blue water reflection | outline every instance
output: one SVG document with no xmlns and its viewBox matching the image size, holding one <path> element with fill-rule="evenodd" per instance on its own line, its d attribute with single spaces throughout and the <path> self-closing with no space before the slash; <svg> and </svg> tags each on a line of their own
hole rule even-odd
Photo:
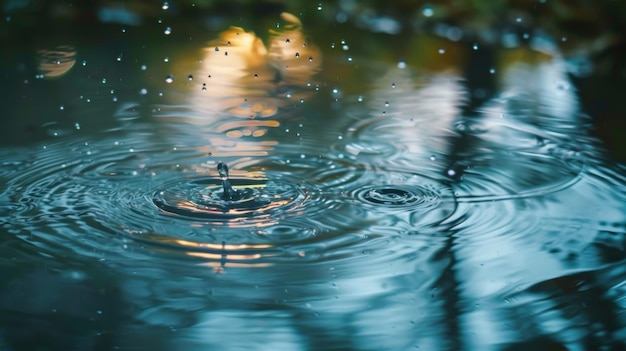
<svg viewBox="0 0 626 351">
<path fill-rule="evenodd" d="M 104 49 L 107 59 L 91 59 L 88 66 L 73 66 L 35 81 L 18 93 L 44 102 L 39 110 L 4 99 L 12 118 L 36 111 L 33 124 L 49 132 L 41 138 L 28 135 L 23 142 L 0 147 L 1 270 L 6 278 L 0 296 L 0 349 L 21 350 L 49 344 L 52 349 L 192 350 L 197 349 L 382 350 L 513 350 L 536 347 L 547 349 L 618 349 L 624 346 L 626 198 L 624 167 L 606 158 L 600 142 L 591 136 L 589 118 L 581 113 L 577 93 L 558 49 L 543 37 L 538 45 L 515 49 L 491 48 L 503 57 L 475 83 L 460 61 L 477 49 L 456 40 L 415 34 L 412 43 L 426 48 L 439 41 L 438 60 L 408 55 L 403 61 L 371 59 L 347 42 L 312 43 L 298 17 L 283 13 L 278 26 L 258 35 L 235 26 L 196 45 L 158 48 L 126 65 L 126 56 Z M 140 77 L 114 80 L 135 68 Z M 52 86 L 66 89 L 51 97 L 43 93 Z M 113 73 L 85 70 L 92 65 L 107 67 Z M 494 85 L 494 92 L 474 88 L 474 84 Z M 122 39 L 129 46 L 138 46 L 143 39 Z"/>
</svg>

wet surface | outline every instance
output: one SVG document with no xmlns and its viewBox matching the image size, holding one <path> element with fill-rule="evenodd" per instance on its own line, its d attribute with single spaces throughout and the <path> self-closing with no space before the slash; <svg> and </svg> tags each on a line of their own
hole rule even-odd
<svg viewBox="0 0 626 351">
<path fill-rule="evenodd" d="M 114 39 L 104 47 L 72 35 L 58 47 L 24 52 L 33 62 L 11 57 L 2 70 L 11 87 L 2 97 L 7 127 L 0 151 L 0 244 L 2 280 L 0 299 L 0 349 L 49 349 L 192 350 L 196 349 L 375 350 L 512 350 L 533 348 L 551 350 L 622 349 L 626 338 L 626 167 L 608 158 L 601 142 L 592 136 L 589 116 L 583 113 L 565 60 L 550 37 L 537 35 L 531 45 L 510 48 L 421 34 L 410 37 L 415 46 L 435 42 L 434 60 L 403 55 L 378 35 L 364 30 L 357 33 L 388 49 L 393 59 L 369 57 L 367 48 L 337 36 L 328 39 L 307 30 L 293 14 L 271 19 L 281 24 L 256 35 L 240 27 L 208 31 L 204 28 L 103 25 L 97 32 Z M 464 66 L 463 57 L 488 53 L 505 56 L 492 67 Z M 163 46 L 143 37 L 141 29 L 164 40 Z"/>
</svg>

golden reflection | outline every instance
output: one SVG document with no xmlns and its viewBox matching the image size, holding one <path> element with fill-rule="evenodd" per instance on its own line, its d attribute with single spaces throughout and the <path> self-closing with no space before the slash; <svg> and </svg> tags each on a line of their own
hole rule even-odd
<svg viewBox="0 0 626 351">
<path fill-rule="evenodd" d="M 322 60 L 321 50 L 315 45 L 308 41 L 304 33 L 302 24 L 296 16 L 284 12 L 280 16 L 280 23 L 276 28 L 268 30 L 268 38 L 266 44 L 254 33 L 243 28 L 234 26 L 220 33 L 217 38 L 209 42 L 201 51 L 201 59 L 196 63 L 190 60 L 183 61 L 176 67 L 175 76 L 185 76 L 193 73 L 195 83 L 184 85 L 191 91 L 186 95 L 190 104 L 205 112 L 202 118 L 188 118 L 189 123 L 206 125 L 207 120 L 215 120 L 222 123 L 213 124 L 220 136 L 207 136 L 207 142 L 213 148 L 209 152 L 215 156 L 264 156 L 279 142 L 271 140 L 273 131 L 281 125 L 280 118 L 293 108 L 294 104 L 299 104 L 315 92 L 314 76 L 320 71 Z M 194 70 L 189 69 L 193 64 Z"/>
<path fill-rule="evenodd" d="M 69 72 L 76 62 L 76 52 L 73 46 L 67 45 L 56 46 L 54 49 L 43 49 L 38 51 L 37 54 L 39 63 L 37 68 L 44 78 L 57 78 L 62 76 Z"/>
<path fill-rule="evenodd" d="M 201 243 L 190 241 L 159 236 L 150 236 L 150 239 L 166 244 L 172 244 L 178 247 L 188 248 L 184 255 L 204 259 L 209 261 L 201 263 L 201 265 L 211 267 L 218 273 L 223 273 L 226 266 L 233 268 L 240 267 L 268 267 L 273 264 L 265 262 L 254 262 L 267 257 L 271 254 L 262 254 L 263 250 L 271 249 L 274 245 L 266 244 L 230 244 L 222 243 L 218 244 L 212 243 Z M 250 252 L 257 250 L 261 252 Z M 204 252 L 196 250 L 205 250 Z"/>
</svg>

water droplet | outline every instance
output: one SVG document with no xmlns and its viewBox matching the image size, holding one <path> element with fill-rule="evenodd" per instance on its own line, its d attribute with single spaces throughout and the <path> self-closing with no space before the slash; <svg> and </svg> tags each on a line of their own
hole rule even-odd
<svg viewBox="0 0 626 351">
<path fill-rule="evenodd" d="M 385 101 L 384 105 L 385 107 L 389 107 L 389 102 L 387 101 Z"/>
<path fill-rule="evenodd" d="M 456 171 L 452 169 L 448 169 L 447 174 L 448 176 L 452 177 L 456 175 Z"/>
<path fill-rule="evenodd" d="M 164 33 L 166 35 L 170 35 L 172 31 L 172 28 L 168 26 L 168 27 L 165 28 Z"/>
<path fill-rule="evenodd" d="M 396 88 L 396 84 L 394 83 L 392 83 L 392 88 Z"/>
<path fill-rule="evenodd" d="M 422 14 L 426 17 L 431 17 L 434 15 L 434 11 L 430 4 L 426 5 L 422 8 Z"/>
<path fill-rule="evenodd" d="M 75 124 L 76 125 L 74 125 L 76 130 L 80 130 L 80 125 L 77 121 Z"/>
<path fill-rule="evenodd" d="M 141 88 L 139 92 L 140 94 L 141 95 L 145 95 L 147 94 L 147 90 L 146 88 L 142 88 L 142 90 Z"/>
<path fill-rule="evenodd" d="M 357 101 L 359 102 L 363 102 L 364 99 L 363 96 L 358 96 Z"/>
<path fill-rule="evenodd" d="M 147 66 L 145 65 L 141 65 L 140 69 L 143 71 L 147 70 Z"/>
<path fill-rule="evenodd" d="M 435 161 L 436 159 L 437 158 L 433 155 L 431 155 L 430 158 L 431 161 Z"/>
<path fill-rule="evenodd" d="M 438 53 L 440 54 L 444 54 L 445 53 L 445 49 L 443 48 L 439 48 Z"/>
<path fill-rule="evenodd" d="M 59 108 L 60 110 L 64 110 L 64 105 L 60 105 Z"/>
<path fill-rule="evenodd" d="M 298 52 L 296 52 L 295 55 L 296 58 L 299 58 L 300 57 L 300 53 Z"/>
<path fill-rule="evenodd" d="M 478 44 L 474 43 L 472 47 L 474 51 L 478 50 Z"/>
<path fill-rule="evenodd" d="M 107 81 L 106 78 L 102 78 L 101 82 L 103 83 L 101 84 L 106 84 Z"/>
<path fill-rule="evenodd" d="M 290 44 L 290 40 L 288 37 L 285 41 L 286 44 Z"/>
<path fill-rule="evenodd" d="M 309 56 L 309 60 L 308 58 L 309 62 L 311 62 L 313 61 L 313 56 Z"/>
<path fill-rule="evenodd" d="M 567 37 L 563 36 L 561 39 L 562 42 L 566 42 L 567 41 Z"/>
<path fill-rule="evenodd" d="M 517 17 L 516 20 L 517 23 L 521 23 L 523 21 L 521 17 Z"/>
<path fill-rule="evenodd" d="M 191 75 L 192 74 L 188 75 L 188 80 L 191 81 L 193 80 L 193 76 Z"/>
<path fill-rule="evenodd" d="M 317 8 L 318 11 L 321 11 L 323 7 L 322 8 L 322 3 L 318 3 Z"/>
<path fill-rule="evenodd" d="M 167 2 L 163 2 L 162 7 L 163 10 L 168 10 L 169 8 L 169 3 Z"/>
<path fill-rule="evenodd" d="M 352 62 L 351 61 L 353 60 L 352 57 L 353 56 L 348 56 L 347 60 L 348 58 L 348 61 Z"/>
<path fill-rule="evenodd" d="M 87 65 L 87 61 L 85 60 L 82 61 L 82 66 L 86 66 Z"/>
<path fill-rule="evenodd" d="M 202 91 L 206 91 L 207 90 L 206 83 L 203 83 L 202 86 Z"/>
<path fill-rule="evenodd" d="M 167 57 L 164 57 L 163 61 L 166 63 L 169 62 L 169 57 L 165 56 Z"/>
<path fill-rule="evenodd" d="M 331 43 L 331 49 L 334 49 L 335 47 L 335 43 L 333 43 L 335 42 Z"/>
<path fill-rule="evenodd" d="M 166 76 L 165 81 L 165 82 L 169 84 L 173 83 L 174 79 L 174 76 L 171 74 L 170 74 Z"/>
<path fill-rule="evenodd" d="M 491 68 L 489 71 L 490 74 L 495 74 L 496 71 L 495 68 Z"/>
<path fill-rule="evenodd" d="M 122 55 L 121 54 L 117 56 L 116 60 L 119 62 L 121 62 L 122 58 Z"/>
<path fill-rule="evenodd" d="M 348 51 L 349 50 L 349 46 L 344 44 L 342 47 L 342 48 L 344 51 Z"/>
<path fill-rule="evenodd" d="M 404 60 L 400 60 L 399 62 L 398 60 L 397 66 L 399 69 L 403 69 L 406 68 L 407 65 L 405 61 Z"/>
<path fill-rule="evenodd" d="M 300 103 L 304 103 L 304 98 L 301 98 L 300 101 Z"/>
</svg>

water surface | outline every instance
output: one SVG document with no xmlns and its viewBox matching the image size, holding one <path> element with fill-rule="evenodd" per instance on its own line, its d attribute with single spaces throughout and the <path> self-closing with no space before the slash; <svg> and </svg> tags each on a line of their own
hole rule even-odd
<svg viewBox="0 0 626 351">
<path fill-rule="evenodd" d="M 36 48 L 22 47 L 5 65 L 5 126 L 0 156 L 1 296 L 2 349 L 19 350 L 40 345 L 53 349 L 178 350 L 182 349 L 409 350 L 621 349 L 626 338 L 625 167 L 607 157 L 602 142 L 592 137 L 590 117 L 581 112 L 580 102 L 566 61 L 552 37 L 540 35 L 515 49 L 422 33 L 410 35 L 410 42 L 424 51 L 408 55 L 391 40 L 363 29 L 352 37 L 316 35 L 291 14 L 273 16 L 275 25 L 256 35 L 244 27 L 222 28 L 101 25 L 89 41 L 77 33 Z M 467 56 L 500 54 L 493 68 L 467 63 Z M 373 57 L 362 39 L 383 47 L 386 54 Z"/>
</svg>

